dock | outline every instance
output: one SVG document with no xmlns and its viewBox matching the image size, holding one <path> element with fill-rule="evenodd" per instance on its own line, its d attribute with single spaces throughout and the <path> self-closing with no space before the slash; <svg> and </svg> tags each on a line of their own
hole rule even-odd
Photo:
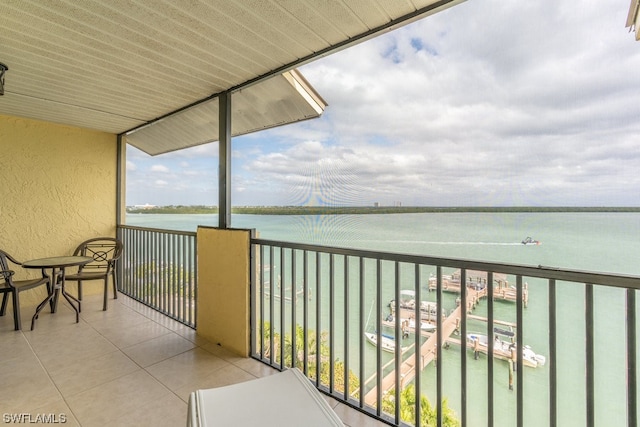
<svg viewBox="0 0 640 427">
<path fill-rule="evenodd" d="M 509 285 L 506 275 L 499 273 L 493 273 L 493 284 L 488 283 L 488 273 L 484 271 L 466 270 L 466 287 L 475 290 L 481 294 L 480 297 L 486 297 L 488 294 L 488 285 L 493 286 L 493 296 L 494 300 L 502 300 L 512 302 L 517 302 L 517 292 L 514 286 Z M 460 293 L 461 287 L 461 270 L 457 270 L 450 275 L 444 275 L 442 278 L 442 290 L 446 292 Z M 428 290 L 432 291 L 437 289 L 437 280 L 435 276 L 431 276 L 428 281 Z M 528 301 L 528 285 L 524 283 L 522 299 L 525 307 L 527 307 Z"/>
<path fill-rule="evenodd" d="M 422 370 L 435 359 L 437 350 L 438 335 L 442 343 L 446 342 L 459 327 L 460 320 L 463 314 L 463 309 L 460 305 L 455 309 L 442 322 L 442 327 L 439 333 L 432 333 L 422 345 L 420 349 L 419 365 L 418 369 Z M 400 369 L 400 382 L 399 386 L 401 390 L 415 378 L 416 368 L 416 358 L 413 356 L 402 362 Z M 395 387 L 396 372 L 392 371 L 382 379 L 381 383 L 382 395 Z M 481 297 L 481 292 L 474 289 L 468 289 L 467 299 L 468 303 L 467 311 L 470 311 Z M 365 396 L 364 400 L 367 405 L 375 406 L 378 392 L 377 387 L 373 387 Z"/>
</svg>

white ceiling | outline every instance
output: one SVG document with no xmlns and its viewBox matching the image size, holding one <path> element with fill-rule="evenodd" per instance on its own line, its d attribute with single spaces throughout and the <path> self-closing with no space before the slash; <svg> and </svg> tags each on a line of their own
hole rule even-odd
<svg viewBox="0 0 640 427">
<path fill-rule="evenodd" d="M 273 83 L 274 92 L 257 88 L 253 94 L 248 89 L 254 84 L 293 69 L 297 66 L 456 4 L 463 0 L 183 0 L 60 0 L 53 2 L 38 0 L 1 0 L 0 5 L 0 61 L 10 67 L 5 76 L 5 95 L 0 98 L 0 114 L 26 117 L 121 134 L 186 107 L 208 102 L 221 92 L 246 88 L 247 94 L 232 98 L 274 96 L 275 102 L 296 94 L 308 100 L 308 96 L 287 87 L 282 94 L 282 81 Z M 245 120 L 257 111 L 234 109 L 235 121 Z M 263 124 L 246 124 L 242 133 L 262 128 Z M 266 126 L 273 126 L 285 121 L 289 110 Z M 294 121 L 306 118 L 304 114 L 293 117 Z"/>
</svg>

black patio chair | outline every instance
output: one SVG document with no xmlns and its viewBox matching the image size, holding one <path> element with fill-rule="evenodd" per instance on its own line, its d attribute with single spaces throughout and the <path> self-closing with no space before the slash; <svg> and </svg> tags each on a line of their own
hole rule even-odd
<svg viewBox="0 0 640 427">
<path fill-rule="evenodd" d="M 4 316 L 6 311 L 9 294 L 11 294 L 13 305 L 14 324 L 15 330 L 21 330 L 20 301 L 19 296 L 20 292 L 35 288 L 42 285 L 47 285 L 47 292 L 50 292 L 49 284 L 51 279 L 43 272 L 43 277 L 35 279 L 16 280 L 13 278 L 15 271 L 10 268 L 10 263 L 17 266 L 21 266 L 23 264 L 5 252 L 0 249 L 0 292 L 3 296 L 2 302 L 0 308 L 0 316 Z"/>
<path fill-rule="evenodd" d="M 116 262 L 121 255 L 123 250 L 123 245 L 118 239 L 109 237 L 100 237 L 90 239 L 81 243 L 74 251 L 74 255 L 92 257 L 93 261 L 79 268 L 78 272 L 74 274 L 65 275 L 65 281 L 76 281 L 78 284 L 78 300 L 82 300 L 82 283 L 85 281 L 98 280 L 104 280 L 104 295 L 103 310 L 107 311 L 108 289 L 108 281 L 111 276 L 113 284 L 114 299 L 117 299 Z"/>
</svg>

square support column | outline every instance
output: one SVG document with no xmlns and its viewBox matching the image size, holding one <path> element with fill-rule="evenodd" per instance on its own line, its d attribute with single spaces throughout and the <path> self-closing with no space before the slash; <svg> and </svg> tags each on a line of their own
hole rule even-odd
<svg viewBox="0 0 640 427">
<path fill-rule="evenodd" d="M 231 227 L 231 124 L 231 92 L 224 92 L 218 97 L 219 103 L 219 215 L 218 227 L 223 229 Z"/>
<path fill-rule="evenodd" d="M 248 357 L 250 350 L 250 269 L 251 231 L 223 229 L 199 226 L 197 231 L 198 263 L 197 334 L 214 343 L 243 357 Z"/>
</svg>

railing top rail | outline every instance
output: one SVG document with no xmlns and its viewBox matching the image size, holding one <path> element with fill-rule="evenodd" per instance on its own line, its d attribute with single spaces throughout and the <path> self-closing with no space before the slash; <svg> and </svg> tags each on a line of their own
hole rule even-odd
<svg viewBox="0 0 640 427">
<path fill-rule="evenodd" d="M 123 229 L 143 231 L 160 233 L 167 234 L 171 234 L 191 236 L 195 237 L 197 234 L 196 232 L 184 231 L 177 230 L 163 229 L 145 227 L 125 225 L 118 225 L 118 228 Z"/>
<path fill-rule="evenodd" d="M 581 271 L 540 265 L 534 266 L 515 264 L 489 262 L 461 259 L 447 258 L 376 251 L 288 242 L 266 239 L 252 238 L 250 243 L 265 246 L 274 246 L 292 249 L 312 251 L 316 252 L 375 259 L 377 260 L 394 261 L 404 263 L 421 264 L 471 270 L 485 271 L 530 277 L 576 282 L 640 290 L 640 276 L 613 274 L 613 273 Z"/>
</svg>

